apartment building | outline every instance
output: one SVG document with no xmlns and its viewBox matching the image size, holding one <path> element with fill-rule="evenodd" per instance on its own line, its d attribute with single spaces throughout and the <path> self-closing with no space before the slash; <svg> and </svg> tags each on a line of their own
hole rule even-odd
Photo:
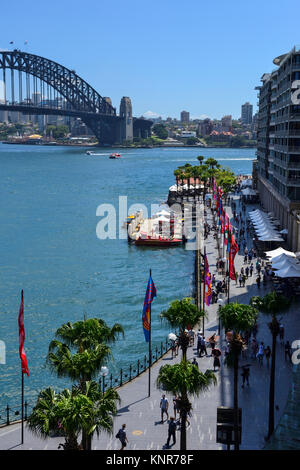
<svg viewBox="0 0 300 470">
<path fill-rule="evenodd" d="M 262 85 L 255 88 L 259 91 L 259 110 L 257 118 L 257 182 L 261 200 L 265 209 L 274 213 L 275 217 L 281 222 L 282 228 L 288 228 L 288 240 L 290 248 L 294 251 L 300 251 L 300 87 L 300 47 L 294 47 L 290 52 L 275 58 L 273 63 L 278 67 L 270 73 L 265 73 L 261 78 Z"/>
</svg>

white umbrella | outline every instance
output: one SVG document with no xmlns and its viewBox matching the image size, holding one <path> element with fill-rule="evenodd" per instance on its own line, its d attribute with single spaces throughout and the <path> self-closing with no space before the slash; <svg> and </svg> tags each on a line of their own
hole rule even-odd
<svg viewBox="0 0 300 470">
<path fill-rule="evenodd" d="M 281 259 L 273 260 L 272 261 L 272 267 L 276 269 L 282 269 L 286 267 L 292 266 L 296 266 L 300 268 L 300 264 L 295 260 L 297 259 L 290 257 L 285 256 L 287 255 L 281 255 L 283 256 L 279 258 Z"/>
<path fill-rule="evenodd" d="M 170 222 L 170 220 L 164 216 L 163 215 L 159 216 L 157 219 L 156 217 L 156 221 L 169 222 Z"/>
<path fill-rule="evenodd" d="M 263 241 L 284 241 L 282 237 L 278 237 L 274 235 L 265 235 L 267 236 L 258 237 L 258 240 Z"/>
<path fill-rule="evenodd" d="M 291 266 L 284 268 L 276 272 L 275 275 L 278 277 L 284 278 L 291 277 L 300 277 L 300 268 L 296 268 L 296 267 L 291 265 Z"/>
<path fill-rule="evenodd" d="M 295 258 L 296 257 L 295 253 L 291 252 L 286 250 L 281 247 L 278 248 L 274 250 L 268 251 L 265 252 L 268 258 L 269 256 L 272 259 L 284 253 L 285 254 L 291 256 Z"/>
</svg>

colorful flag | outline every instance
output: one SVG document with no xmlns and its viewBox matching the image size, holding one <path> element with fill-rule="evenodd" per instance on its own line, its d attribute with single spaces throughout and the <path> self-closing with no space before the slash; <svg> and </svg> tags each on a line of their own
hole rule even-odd
<svg viewBox="0 0 300 470">
<path fill-rule="evenodd" d="M 230 245 L 229 258 L 229 275 L 230 279 L 235 280 L 236 280 L 236 275 L 235 271 L 234 260 L 236 255 L 239 250 L 239 248 L 233 236 L 230 233 L 229 241 L 230 239 L 230 243 L 227 244 Z"/>
<path fill-rule="evenodd" d="M 231 226 L 229 217 L 227 213 L 225 213 L 225 224 L 224 237 L 224 241 L 225 245 L 227 245 L 229 237 L 229 232 L 231 232 Z"/>
<path fill-rule="evenodd" d="M 156 289 L 150 274 L 149 278 L 145 297 L 143 311 L 142 320 L 144 333 L 146 342 L 149 342 L 150 336 L 150 332 L 151 324 L 150 315 L 151 303 L 154 297 L 156 297 Z"/>
<path fill-rule="evenodd" d="M 205 274 L 204 272 L 205 277 L 204 292 L 204 296 L 206 305 L 209 306 L 211 302 L 212 295 L 211 282 L 211 274 L 209 271 L 209 266 L 207 258 L 207 257 L 205 254 L 204 260 Z"/>
<path fill-rule="evenodd" d="M 19 351 L 21 362 L 21 367 L 23 375 L 25 372 L 29 377 L 29 372 L 27 362 L 27 360 L 24 348 L 25 335 L 24 322 L 24 308 L 23 293 L 23 289 L 21 292 L 21 302 L 19 312 L 18 322 L 19 326 Z"/>
</svg>

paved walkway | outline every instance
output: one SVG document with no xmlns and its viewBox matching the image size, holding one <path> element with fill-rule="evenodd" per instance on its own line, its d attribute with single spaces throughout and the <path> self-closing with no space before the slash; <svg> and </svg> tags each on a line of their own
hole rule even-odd
<svg viewBox="0 0 300 470">
<path fill-rule="evenodd" d="M 162 392 L 156 388 L 155 381 L 161 365 L 178 362 L 180 356 L 173 359 L 169 353 L 152 367 L 151 397 L 148 399 L 148 372 L 144 373 L 136 379 L 119 389 L 121 404 L 114 422 L 114 431 L 112 437 L 102 434 L 93 440 L 93 449 L 120 449 L 120 443 L 114 436 L 123 423 L 127 424 L 128 450 L 160 450 L 164 448 L 168 432 L 167 421 L 160 425 L 160 409 L 159 405 Z M 222 364 L 221 370 L 216 373 L 218 383 L 207 392 L 191 400 L 193 407 L 190 425 L 187 430 L 187 450 L 213 450 L 226 448 L 216 442 L 216 415 L 218 406 L 233 406 L 233 371 Z M 250 374 L 250 386 L 243 389 L 239 386 L 239 405 L 242 409 L 242 442 L 241 449 L 261 449 L 265 444 L 264 436 L 267 432 L 269 381 L 269 371 L 264 363 L 261 367 L 251 358 L 239 361 L 252 363 Z M 0 449 L 57 449 L 58 444 L 65 440 L 61 438 L 51 438 L 43 441 L 33 436 L 25 429 L 25 443 L 20 446 L 20 423 L 0 429 Z M 275 425 L 283 412 L 288 395 L 292 374 L 292 366 L 284 360 L 284 347 L 278 343 L 277 352 L 276 387 L 275 403 L 276 407 Z M 230 300 L 247 304 L 253 295 L 263 295 L 270 289 L 270 285 L 257 289 L 254 276 L 246 282 L 246 287 L 240 287 L 231 282 Z M 300 319 L 295 303 L 283 320 L 285 328 L 285 339 L 294 340 L 300 338 Z M 217 304 L 213 304 L 207 309 L 208 317 L 205 327 L 205 335 L 208 336 L 217 331 Z M 260 316 L 258 324 L 259 328 L 257 336 L 258 341 L 264 341 L 265 345 L 271 345 L 271 336 L 267 327 L 268 317 Z M 216 253 L 216 243 L 210 235 L 206 243 L 206 249 L 211 272 L 215 273 Z M 201 371 L 212 369 L 213 361 L 212 357 L 203 357 L 197 359 Z M 239 272 L 243 262 L 243 255 L 239 254 L 236 257 L 236 268 Z M 191 346 L 188 350 L 188 359 L 191 360 L 196 354 L 196 349 Z M 180 436 L 178 431 L 176 444 L 171 449 L 179 450 Z M 168 396 L 170 403 L 170 415 L 173 415 L 172 396 Z M 249 249 L 252 241 L 247 240 Z M 225 346 L 222 339 L 221 347 Z M 249 205 L 250 210 L 254 207 Z"/>
</svg>

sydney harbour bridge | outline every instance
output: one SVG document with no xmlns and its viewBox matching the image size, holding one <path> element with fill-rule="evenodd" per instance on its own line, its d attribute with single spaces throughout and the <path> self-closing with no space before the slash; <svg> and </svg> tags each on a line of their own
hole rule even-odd
<svg viewBox="0 0 300 470">
<path fill-rule="evenodd" d="M 109 98 L 103 97 L 74 71 L 46 58 L 15 49 L 11 51 L 0 51 L 0 69 L 2 69 L 2 99 L 0 98 L 0 110 L 7 110 L 20 112 L 28 115 L 59 115 L 75 117 L 79 117 L 96 136 L 100 144 L 113 144 L 131 140 L 135 137 L 146 138 L 150 136 L 151 121 L 145 119 L 133 117 L 130 97 L 122 97 L 120 107 L 120 112 L 118 116 Z"/>
</svg>

